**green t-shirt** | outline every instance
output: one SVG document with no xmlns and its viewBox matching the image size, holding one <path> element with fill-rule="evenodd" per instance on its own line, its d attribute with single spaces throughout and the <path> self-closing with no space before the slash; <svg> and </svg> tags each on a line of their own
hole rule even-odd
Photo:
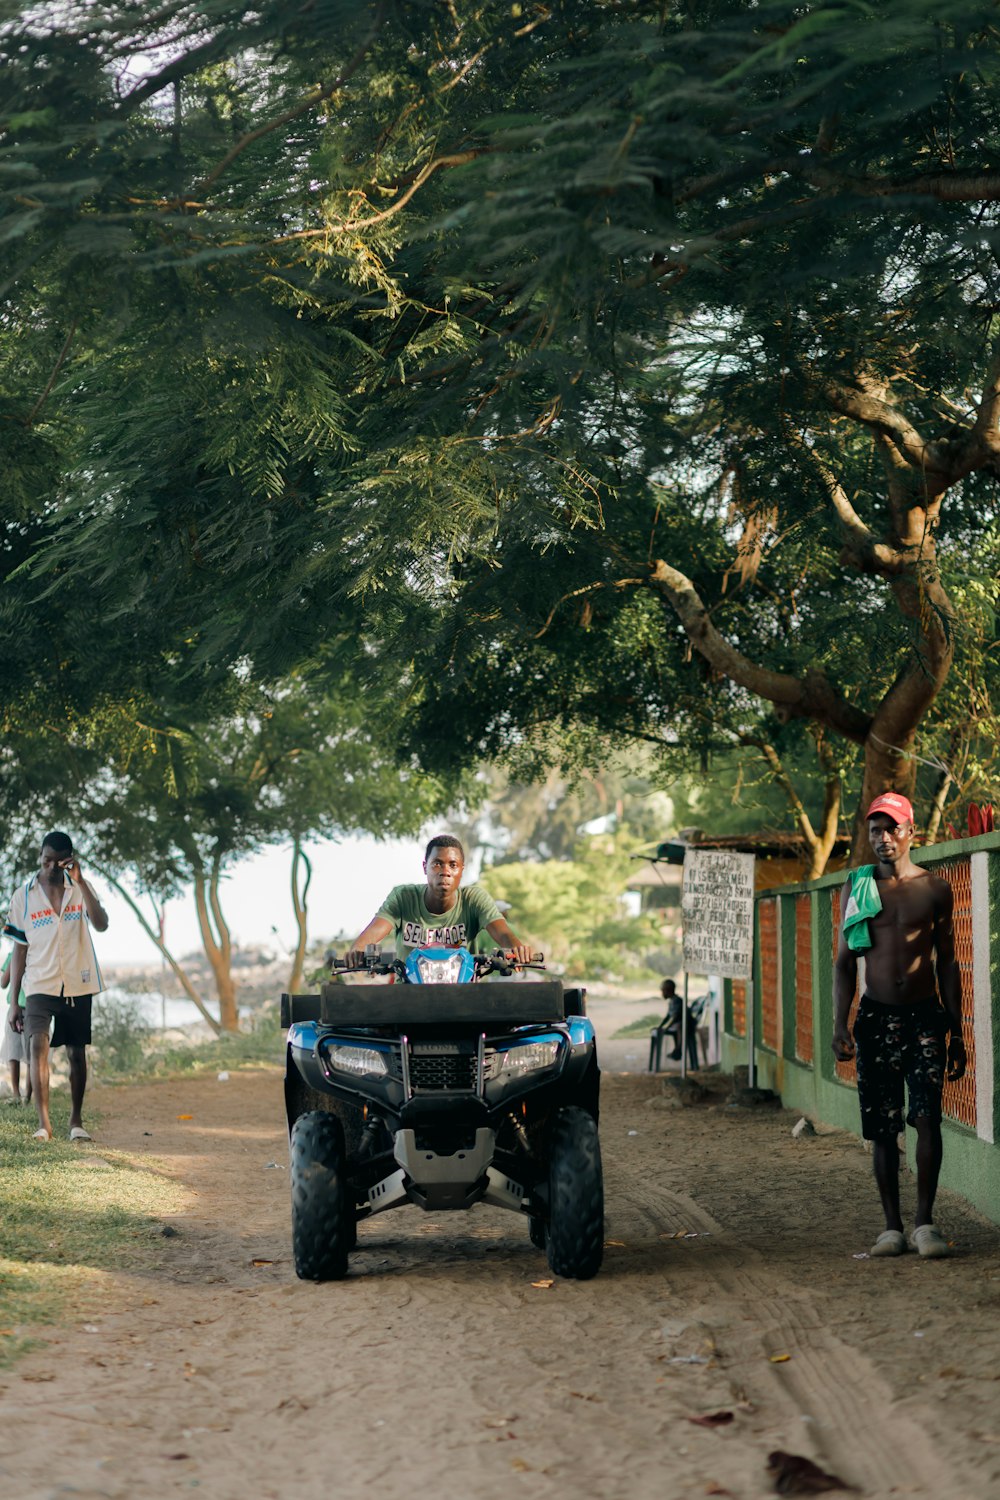
<svg viewBox="0 0 1000 1500">
<path fill-rule="evenodd" d="M 431 913 L 424 904 L 425 884 L 411 884 L 394 887 L 376 915 L 393 923 L 397 956 L 404 959 L 413 948 L 435 946 L 470 947 L 479 933 L 491 923 L 500 919 L 502 914 L 490 894 L 479 883 L 459 888 L 454 905 L 445 913 Z"/>
<path fill-rule="evenodd" d="M 12 952 L 8 952 L 0 958 L 0 970 L 10 964 L 12 956 Z M 21 1009 L 25 1008 L 25 994 L 22 986 L 18 998 L 18 1003 Z M 8 986 L 5 992 L 5 996 L 8 1005 L 12 997 Z M 3 1005 L 0 1002 L 0 1013 L 3 1009 Z M 3 1024 L 3 1019 L 0 1015 L 0 1024 Z"/>
</svg>

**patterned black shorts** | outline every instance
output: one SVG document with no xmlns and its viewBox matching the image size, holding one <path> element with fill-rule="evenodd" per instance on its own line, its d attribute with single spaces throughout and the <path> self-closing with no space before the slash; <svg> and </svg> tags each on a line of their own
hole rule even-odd
<svg viewBox="0 0 1000 1500">
<path fill-rule="evenodd" d="M 947 1014 L 936 998 L 900 1006 L 885 1006 L 862 996 L 853 1029 L 856 1052 L 856 1068 L 863 1138 L 882 1142 L 894 1139 L 903 1129 L 904 1081 L 908 1096 L 906 1123 L 912 1126 L 922 1117 L 940 1123 L 942 1092 L 946 1061 Z"/>
</svg>

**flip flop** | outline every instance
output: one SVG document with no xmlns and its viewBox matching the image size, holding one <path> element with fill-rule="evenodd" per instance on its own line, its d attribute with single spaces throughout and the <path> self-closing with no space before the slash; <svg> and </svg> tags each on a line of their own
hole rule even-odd
<svg viewBox="0 0 1000 1500">
<path fill-rule="evenodd" d="M 950 1247 L 939 1229 L 934 1224 L 925 1224 L 916 1227 L 911 1235 L 910 1242 L 922 1258 L 948 1258 L 951 1253 Z"/>
<path fill-rule="evenodd" d="M 39 1128 L 33 1135 L 31 1139 L 48 1142 L 51 1141 L 52 1137 L 50 1133 L 43 1128 Z"/>
<path fill-rule="evenodd" d="M 92 1141 L 92 1137 L 82 1126 L 75 1126 L 70 1129 L 69 1138 L 72 1141 Z"/>
<path fill-rule="evenodd" d="M 905 1254 L 907 1247 L 903 1231 L 888 1229 L 880 1233 L 870 1251 L 870 1256 L 874 1258 L 893 1257 Z"/>
</svg>

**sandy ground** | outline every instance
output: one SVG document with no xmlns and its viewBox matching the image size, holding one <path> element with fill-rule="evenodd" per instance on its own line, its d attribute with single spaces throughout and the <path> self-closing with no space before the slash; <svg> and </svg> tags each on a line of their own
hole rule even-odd
<svg viewBox="0 0 1000 1500">
<path fill-rule="evenodd" d="M 148 1267 L 106 1278 L 100 1303 L 0 1377 L 0 1490 L 6 1496 L 120 1500 L 203 1491 L 218 1500 L 252 1497 L 498 1500 L 512 1496 L 645 1500 L 704 1495 L 761 1496 L 774 1493 L 766 1461 L 774 1449 L 807 1457 L 868 1495 L 972 1500 L 997 1494 L 1000 1483 L 1000 1231 L 945 1194 L 938 1216 L 957 1250 L 951 1262 L 861 1259 L 878 1227 L 867 1157 L 852 1137 L 834 1132 L 794 1141 L 787 1113 L 730 1109 L 719 1086 L 707 1101 L 680 1108 L 670 1087 L 637 1071 L 606 1071 L 602 1133 L 608 1200 L 606 1265 L 592 1283 L 554 1282 L 520 1221 L 497 1208 L 430 1217 L 408 1207 L 364 1223 L 348 1280 L 320 1286 L 296 1282 L 290 1258 L 286 1144 L 277 1071 L 94 1092 L 102 1122 L 92 1158 L 111 1147 L 179 1182 L 186 1201 Z M 606 1045 L 604 1067 L 641 1068 L 646 1044 Z M 609 1006 L 599 1016 L 602 1031 L 621 1023 L 622 1010 Z M 732 1418 L 716 1428 L 690 1420 L 722 1411 Z"/>
</svg>

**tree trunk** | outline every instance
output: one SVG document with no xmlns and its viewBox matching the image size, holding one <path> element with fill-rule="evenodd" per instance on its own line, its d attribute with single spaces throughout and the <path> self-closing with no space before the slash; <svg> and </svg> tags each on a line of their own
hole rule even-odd
<svg viewBox="0 0 1000 1500">
<path fill-rule="evenodd" d="M 824 806 L 820 828 L 812 848 L 812 862 L 806 878 L 812 880 L 825 873 L 837 836 L 842 796 L 842 784 L 839 774 L 830 772 L 827 778 L 824 790 Z"/>
<path fill-rule="evenodd" d="M 291 894 L 298 935 L 288 987 L 290 993 L 297 993 L 302 985 L 303 971 L 308 939 L 308 919 L 307 896 L 312 876 L 311 864 L 297 838 L 293 846 L 293 856 L 291 874 Z M 299 880 L 300 863 L 305 866 L 305 879 L 300 891 Z"/>
<path fill-rule="evenodd" d="M 824 874 L 836 839 L 841 801 L 841 778 L 823 748 L 822 737 L 818 736 L 817 748 L 827 772 L 824 790 L 824 806 L 819 832 L 815 829 L 805 807 L 773 746 L 766 742 L 745 738 L 743 742 L 755 744 L 760 751 L 774 778 L 783 789 L 788 799 L 809 855 L 805 879 L 812 880 Z"/>
<path fill-rule="evenodd" d="M 925 834 L 925 842 L 929 844 L 936 842 L 948 793 L 953 783 L 953 778 L 951 772 L 943 769 L 939 777 L 939 781 L 932 801 L 930 814 Z"/>
<path fill-rule="evenodd" d="M 236 990 L 231 973 L 229 931 L 223 922 L 220 937 L 214 932 L 209 904 L 221 916 L 216 885 L 218 877 L 215 868 L 208 882 L 202 869 L 196 869 L 194 880 L 195 902 L 204 951 L 211 967 L 220 1007 L 220 1022 L 222 1031 L 235 1032 L 239 1029 Z"/>
<path fill-rule="evenodd" d="M 862 793 L 855 817 L 852 863 L 864 863 L 868 859 L 869 845 L 865 813 L 872 800 L 882 792 L 894 789 L 912 799 L 915 787 L 917 762 L 912 749 L 921 720 L 932 705 L 945 682 L 952 663 L 954 649 L 950 630 L 946 633 L 935 614 L 925 629 L 920 656 L 909 670 L 901 673 L 878 706 L 865 742 L 865 757 Z M 940 589 L 939 609 L 946 608 L 951 616 L 950 602 Z"/>
<path fill-rule="evenodd" d="M 220 1025 L 212 1015 L 187 974 L 169 950 L 159 935 L 150 924 L 139 906 L 131 895 L 114 876 L 91 860 L 90 862 L 119 893 L 129 906 L 145 931 L 160 952 L 191 1001 L 216 1035 L 220 1033 Z"/>
</svg>

